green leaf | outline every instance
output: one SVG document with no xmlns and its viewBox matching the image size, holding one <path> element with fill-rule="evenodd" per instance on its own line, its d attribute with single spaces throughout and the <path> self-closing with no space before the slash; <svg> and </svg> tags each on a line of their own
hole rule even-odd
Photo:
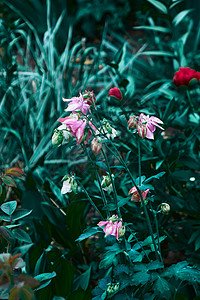
<svg viewBox="0 0 200 300">
<path fill-rule="evenodd" d="M 172 24 L 175 26 L 177 26 L 180 22 L 184 20 L 184 18 L 194 9 L 190 9 L 182 11 L 176 15 L 172 21 Z"/>
<path fill-rule="evenodd" d="M 8 201 L 10 202 L 3 203 L 0 208 L 1 208 L 2 211 L 6 214 L 10 216 L 12 215 L 15 210 L 17 206 L 17 201 Z"/>
<path fill-rule="evenodd" d="M 103 169 L 108 170 L 107 166 L 104 162 L 100 161 L 98 161 L 97 160 L 96 165 L 102 168 Z"/>
<path fill-rule="evenodd" d="M 16 187 L 15 181 L 9 176 L 7 175 L 5 175 L 1 178 L 3 182 L 7 185 L 12 187 Z"/>
<path fill-rule="evenodd" d="M 102 209 L 104 210 L 113 211 L 117 209 L 117 205 L 114 203 L 109 203 L 105 205 Z"/>
<path fill-rule="evenodd" d="M 150 274 L 146 273 L 148 272 L 144 270 L 145 271 L 138 272 L 133 274 L 132 281 L 133 284 L 137 286 L 140 285 L 138 284 L 144 285 L 148 282 L 150 278 Z"/>
<path fill-rule="evenodd" d="M 20 229 L 16 228 L 18 229 L 13 229 L 13 233 L 16 239 L 17 239 L 24 242 L 28 243 L 32 243 L 32 241 L 30 237 L 27 232 L 23 231 L 25 230 Z"/>
<path fill-rule="evenodd" d="M 173 53 L 166 51 L 154 50 L 156 51 L 147 51 L 141 52 L 140 56 L 141 55 L 145 55 L 160 56 L 171 57 L 175 57 L 174 53 Z"/>
<path fill-rule="evenodd" d="M 6 170 L 6 174 L 7 174 L 17 177 L 22 177 L 20 176 L 24 175 L 24 173 L 21 169 L 17 167 L 12 167 L 14 168 L 10 168 Z"/>
<path fill-rule="evenodd" d="M 147 0 L 148 2 L 154 6 L 163 13 L 166 14 L 168 13 L 167 8 L 164 4 L 156 0 Z"/>
<path fill-rule="evenodd" d="M 15 238 L 11 230 L 5 226 L 0 226 L 0 235 L 10 243 L 15 240 Z"/>
<path fill-rule="evenodd" d="M 31 215 L 32 210 L 27 209 L 23 209 L 21 208 L 19 209 L 18 209 L 14 212 L 12 216 L 12 220 L 15 221 L 23 218 L 29 215 L 30 213 Z"/>
<path fill-rule="evenodd" d="M 160 275 L 156 281 L 153 286 L 153 291 L 154 289 L 155 294 L 160 295 L 161 295 L 161 297 L 167 296 L 167 299 L 171 298 L 170 292 L 170 288 L 168 282 L 163 278 L 161 278 Z"/>
<path fill-rule="evenodd" d="M 91 265 L 88 269 L 77 278 L 76 278 L 74 282 L 75 290 L 76 290 L 80 287 L 85 291 L 87 290 L 89 283 L 91 271 Z"/>
<path fill-rule="evenodd" d="M 133 29 L 144 30 L 149 30 L 156 31 L 164 33 L 169 33 L 172 31 L 168 28 L 159 26 L 136 26 L 134 27 L 133 28 Z"/>
<path fill-rule="evenodd" d="M 101 227 L 93 227 L 85 230 L 84 231 L 75 241 L 75 242 L 79 242 L 85 239 L 86 239 L 91 236 L 99 232 L 101 232 L 103 231 L 99 228 Z"/>
<path fill-rule="evenodd" d="M 148 178 L 144 181 L 145 183 L 145 184 L 149 182 L 153 179 L 158 179 L 162 177 L 166 172 L 161 172 L 157 174 Z"/>
<path fill-rule="evenodd" d="M 56 274 L 54 271 L 51 273 L 43 273 L 36 276 L 34 278 L 41 282 L 42 281 L 48 280 L 53 278 L 57 275 Z"/>
</svg>

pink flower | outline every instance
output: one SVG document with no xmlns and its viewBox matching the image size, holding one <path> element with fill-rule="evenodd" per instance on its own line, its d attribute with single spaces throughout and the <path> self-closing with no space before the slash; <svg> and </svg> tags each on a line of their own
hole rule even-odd
<svg viewBox="0 0 200 300">
<path fill-rule="evenodd" d="M 119 239 L 125 231 L 122 225 L 122 219 L 119 220 L 121 221 L 118 221 L 119 219 L 117 215 L 114 215 L 107 220 L 109 221 L 100 221 L 97 225 L 100 227 L 104 227 L 102 226 L 106 225 L 103 229 L 104 233 L 105 231 L 105 236 L 112 235 L 112 236 L 116 236 L 116 239 L 119 240 Z"/>
<path fill-rule="evenodd" d="M 87 143 L 91 135 L 91 129 L 87 129 L 87 131 L 85 130 L 86 126 L 87 125 L 88 125 L 94 129 L 95 132 L 96 130 L 95 126 L 89 121 L 89 123 L 86 118 L 79 113 L 75 114 L 70 114 L 70 116 L 63 118 L 58 119 L 58 121 L 62 123 L 67 125 L 67 127 L 71 133 L 71 135 L 75 136 L 76 138 L 77 144 L 80 144 L 83 140 L 85 134 L 85 142 Z"/>
<path fill-rule="evenodd" d="M 91 145 L 91 149 L 93 153 L 97 156 L 100 152 L 102 147 L 102 139 L 100 137 L 96 137 L 92 140 Z"/>
<path fill-rule="evenodd" d="M 137 202 L 141 202 L 141 200 L 138 192 L 136 188 L 137 187 L 133 187 L 129 192 L 129 194 L 132 194 L 131 200 Z M 141 191 L 142 196 L 144 200 L 145 200 L 149 191 L 149 189 L 148 189 L 144 191 Z"/>
<path fill-rule="evenodd" d="M 88 110 L 90 109 L 90 105 L 88 104 L 87 99 L 83 98 L 83 94 L 82 96 L 81 92 L 79 97 L 73 97 L 70 99 L 64 99 L 63 97 L 63 101 L 66 102 L 71 102 L 68 105 L 67 109 L 64 110 L 66 111 L 70 111 L 74 112 L 78 110 L 82 112 L 82 113 L 86 115 Z"/>
<path fill-rule="evenodd" d="M 114 97 L 120 101 L 121 101 L 123 97 L 122 93 L 120 89 L 116 87 L 112 88 L 109 90 L 108 96 L 110 96 Z"/>
<path fill-rule="evenodd" d="M 158 123 L 163 124 L 163 122 L 158 118 L 153 116 L 149 117 L 149 115 L 144 115 L 146 114 L 141 113 L 139 117 L 139 118 L 137 126 L 138 131 L 139 135 L 143 138 L 145 137 L 149 139 L 154 139 L 154 137 L 153 133 L 156 129 L 155 125 L 156 126 L 160 128 L 160 129 L 164 130 L 162 127 L 157 124 Z"/>
</svg>

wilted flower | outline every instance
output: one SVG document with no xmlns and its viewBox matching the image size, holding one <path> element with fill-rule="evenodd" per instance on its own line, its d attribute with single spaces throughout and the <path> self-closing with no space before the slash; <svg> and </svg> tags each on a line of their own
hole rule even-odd
<svg viewBox="0 0 200 300">
<path fill-rule="evenodd" d="M 179 71 L 175 72 L 175 75 L 173 79 L 174 84 L 178 87 L 181 86 L 189 86 L 190 82 L 194 79 L 196 79 L 196 81 L 199 81 L 200 77 L 200 72 L 196 72 L 195 70 L 191 69 L 188 67 L 180 67 Z"/>
<path fill-rule="evenodd" d="M 170 205 L 167 203 L 162 203 L 160 207 L 161 207 L 162 214 L 163 213 L 168 213 L 170 210 Z"/>
<path fill-rule="evenodd" d="M 96 137 L 92 140 L 91 145 L 91 149 L 94 154 L 97 155 L 100 153 L 102 146 L 102 139 L 100 137 Z"/>
<path fill-rule="evenodd" d="M 57 120 L 66 125 L 71 134 L 72 135 L 76 137 L 77 144 L 79 144 L 83 141 L 85 141 L 87 142 L 91 135 L 91 129 L 88 128 L 92 127 L 95 132 L 96 130 L 96 129 L 94 125 L 83 116 L 81 114 L 77 113 L 76 114 L 72 113 L 70 116 L 63 118 Z M 88 125 L 87 131 L 85 131 L 86 129 L 86 125 Z"/>
<path fill-rule="evenodd" d="M 100 227 L 104 227 L 102 226 L 106 225 L 103 229 L 104 233 L 105 231 L 105 236 L 111 235 L 116 237 L 117 241 L 119 238 L 119 231 L 121 230 L 122 224 L 122 219 L 119 219 L 117 215 L 114 215 L 111 217 L 106 221 L 100 221 L 97 225 Z"/>
<path fill-rule="evenodd" d="M 153 133 L 156 129 L 155 125 L 156 126 L 160 128 L 160 129 L 164 130 L 162 127 L 157 124 L 157 123 L 162 124 L 164 123 L 158 118 L 153 116 L 149 117 L 149 115 L 144 115 L 146 114 L 141 113 L 139 117 L 138 123 L 137 126 L 138 131 L 139 135 L 143 138 L 145 137 L 149 139 L 154 139 L 154 137 Z"/>
<path fill-rule="evenodd" d="M 140 196 L 138 192 L 138 191 L 135 186 L 134 187 L 130 189 L 129 194 L 132 194 L 131 200 L 137 202 L 141 202 Z M 141 192 L 143 199 L 144 200 L 145 200 L 149 191 L 149 189 L 144 190 L 146 191 L 141 191 Z"/>
<path fill-rule="evenodd" d="M 65 175 L 63 179 L 62 178 L 63 182 L 63 185 L 61 190 L 61 194 L 64 194 L 72 192 L 72 191 L 75 192 L 77 191 L 77 186 L 78 186 L 76 181 L 74 177 L 74 176 Z"/>
<path fill-rule="evenodd" d="M 120 89 L 116 87 L 112 88 L 109 90 L 108 96 L 110 96 L 114 97 L 120 101 L 121 101 L 123 97 L 122 93 Z"/>
<path fill-rule="evenodd" d="M 101 183 L 102 189 L 106 191 L 110 194 L 113 190 L 112 183 L 110 176 L 111 175 L 106 175 L 102 177 L 104 178 L 103 179 Z M 114 176 L 112 173 L 112 178 L 114 178 Z"/>
</svg>

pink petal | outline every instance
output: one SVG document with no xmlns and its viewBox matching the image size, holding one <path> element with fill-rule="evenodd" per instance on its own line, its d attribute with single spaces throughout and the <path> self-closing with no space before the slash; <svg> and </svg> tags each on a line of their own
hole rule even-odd
<svg viewBox="0 0 200 300">
<path fill-rule="evenodd" d="M 148 128 L 147 126 L 147 131 L 146 138 L 150 139 L 154 139 L 154 137 L 153 132 L 148 129 Z"/>
<path fill-rule="evenodd" d="M 109 221 L 101 221 L 97 224 L 100 228 L 101 227 L 109 223 Z"/>
</svg>

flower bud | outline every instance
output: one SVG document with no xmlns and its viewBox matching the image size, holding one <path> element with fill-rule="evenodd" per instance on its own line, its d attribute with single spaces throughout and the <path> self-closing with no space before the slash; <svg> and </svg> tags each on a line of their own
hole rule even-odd
<svg viewBox="0 0 200 300">
<path fill-rule="evenodd" d="M 128 127 L 129 129 L 133 129 L 137 128 L 138 121 L 138 117 L 134 115 L 130 116 L 130 117 L 128 121 Z"/>
<path fill-rule="evenodd" d="M 163 213 L 168 213 L 170 210 L 170 205 L 167 203 L 162 203 L 160 207 L 161 207 L 162 214 Z"/>
<path fill-rule="evenodd" d="M 85 91 L 85 95 L 84 93 L 83 97 L 87 104 L 91 105 L 95 105 L 96 99 L 94 94 L 93 91 Z"/>
<path fill-rule="evenodd" d="M 109 175 L 105 175 L 107 176 L 103 176 L 103 181 L 102 179 L 101 185 L 103 189 L 104 190 L 108 192 L 109 194 L 111 193 L 113 189 L 112 187 L 112 183 L 111 179 Z M 112 178 L 114 178 L 114 176 L 112 173 Z"/>
<path fill-rule="evenodd" d="M 118 236 L 119 240 L 121 240 L 125 233 L 125 226 L 121 226 L 118 231 Z"/>
<path fill-rule="evenodd" d="M 64 138 L 63 133 L 63 131 L 61 130 L 56 129 L 55 128 L 54 133 L 52 137 L 52 144 L 55 146 L 60 146 L 62 143 Z"/>
<path fill-rule="evenodd" d="M 143 124 L 141 123 L 137 125 L 137 128 L 139 136 L 143 139 L 146 137 L 147 133 L 147 129 L 146 124 Z"/>
<path fill-rule="evenodd" d="M 100 137 L 96 137 L 92 140 L 91 145 L 91 149 L 93 153 L 97 156 L 100 152 L 102 147 L 102 139 Z"/>
<path fill-rule="evenodd" d="M 110 88 L 108 95 L 109 96 L 110 96 L 114 97 L 120 101 L 124 98 L 123 97 L 122 93 L 120 89 L 116 87 L 115 87 L 111 89 Z"/>
<path fill-rule="evenodd" d="M 66 175 L 65 175 L 62 180 L 63 182 L 63 186 L 61 190 L 61 194 L 71 193 L 73 191 L 75 194 L 77 191 L 78 185 L 75 179 L 74 180 L 74 176 Z"/>
</svg>

